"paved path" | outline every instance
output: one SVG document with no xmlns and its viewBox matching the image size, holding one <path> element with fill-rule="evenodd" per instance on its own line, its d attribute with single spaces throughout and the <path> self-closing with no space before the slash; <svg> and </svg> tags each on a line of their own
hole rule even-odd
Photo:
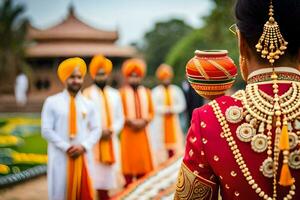
<svg viewBox="0 0 300 200">
<path fill-rule="evenodd" d="M 12 186 L 8 188 L 2 189 L 0 189 L 0 200 L 47 200 L 47 182 L 46 177 L 45 175 L 33 179 L 29 181 Z"/>
</svg>

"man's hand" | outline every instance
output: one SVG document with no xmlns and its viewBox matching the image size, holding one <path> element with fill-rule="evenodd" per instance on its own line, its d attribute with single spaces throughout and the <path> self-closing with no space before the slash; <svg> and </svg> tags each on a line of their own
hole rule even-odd
<svg viewBox="0 0 300 200">
<path fill-rule="evenodd" d="M 143 119 L 136 119 L 133 123 L 133 127 L 132 127 L 135 131 L 139 131 L 144 128 L 146 127 L 147 123 L 147 121 Z"/>
<path fill-rule="evenodd" d="M 139 119 L 129 120 L 130 119 L 126 120 L 125 124 L 126 122 L 126 126 L 127 125 L 135 131 L 138 131 L 146 127 L 148 123 L 147 120 L 143 119 Z"/>
<path fill-rule="evenodd" d="M 171 116 L 173 113 L 171 109 L 167 109 L 167 111 L 165 113 L 166 116 Z"/>
<path fill-rule="evenodd" d="M 129 126 L 130 127 L 134 126 L 133 125 L 133 120 L 129 119 L 126 119 L 125 121 L 125 125 Z"/>
<path fill-rule="evenodd" d="M 101 139 L 106 140 L 107 140 L 111 139 L 113 131 L 112 133 L 112 130 L 108 129 L 104 129 L 102 132 L 102 134 Z"/>
<path fill-rule="evenodd" d="M 81 145 L 73 145 L 67 150 L 67 154 L 74 159 L 78 157 L 84 153 L 85 152 L 85 148 Z"/>
<path fill-rule="evenodd" d="M 147 123 L 147 121 L 143 119 L 139 119 L 137 122 L 137 127 L 138 129 L 142 129 L 146 127 Z"/>
</svg>

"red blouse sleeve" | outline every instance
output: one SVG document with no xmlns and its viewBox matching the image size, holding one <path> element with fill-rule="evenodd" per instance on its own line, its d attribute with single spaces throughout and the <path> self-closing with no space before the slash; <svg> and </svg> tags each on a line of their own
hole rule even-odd
<svg viewBox="0 0 300 200">
<path fill-rule="evenodd" d="M 203 142 L 201 136 L 201 124 L 200 115 L 199 109 L 195 109 L 193 113 L 191 124 L 190 128 L 189 128 L 186 140 L 186 146 L 185 153 L 182 164 L 178 179 L 176 191 L 175 195 L 175 199 L 183 199 L 218 200 L 218 184 L 217 179 L 208 163 L 203 146 Z"/>
</svg>

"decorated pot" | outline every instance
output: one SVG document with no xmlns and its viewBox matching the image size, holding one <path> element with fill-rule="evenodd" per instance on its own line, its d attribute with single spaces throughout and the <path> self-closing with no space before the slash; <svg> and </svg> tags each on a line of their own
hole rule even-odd
<svg viewBox="0 0 300 200">
<path fill-rule="evenodd" d="M 228 55 L 228 50 L 210 50 L 204 51 L 196 50 L 193 58 L 189 60 L 186 66 L 186 75 L 189 82 L 195 91 L 200 95 L 208 99 L 213 99 L 219 96 L 224 95 L 225 91 L 231 88 L 236 78 L 237 74 L 237 68 L 234 63 L 232 59 Z"/>
</svg>

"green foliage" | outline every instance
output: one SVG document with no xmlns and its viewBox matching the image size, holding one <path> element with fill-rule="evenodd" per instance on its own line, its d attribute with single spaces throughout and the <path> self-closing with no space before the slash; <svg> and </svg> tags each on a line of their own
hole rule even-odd
<svg viewBox="0 0 300 200">
<path fill-rule="evenodd" d="M 19 152 L 26 153 L 46 154 L 47 154 L 47 141 L 42 138 L 40 133 L 35 133 L 30 136 L 22 138 L 24 139 L 24 145 L 20 146 L 15 146 L 15 147 L 11 149 L 13 149 Z"/>
<path fill-rule="evenodd" d="M 191 33 L 184 37 L 177 43 L 173 47 L 166 57 L 166 63 L 167 63 L 174 67 L 176 75 L 176 81 L 182 81 L 185 77 L 185 66 L 188 60 L 194 56 L 194 51 L 198 49 L 200 50 L 225 49 L 229 51 L 229 56 L 234 60 L 237 65 L 238 61 L 238 54 L 237 37 L 233 33 L 229 31 L 229 27 L 235 22 L 234 17 L 233 9 L 235 0 L 228 0 L 224 1 L 220 0 L 214 0 L 215 4 L 215 7 L 209 16 L 203 18 L 204 22 L 204 26 L 202 28 L 195 30 Z M 241 80 L 236 81 L 240 82 Z"/>
<path fill-rule="evenodd" d="M 5 88 L 11 88 L 13 84 L 14 78 L 16 74 L 18 66 L 20 69 L 25 65 L 24 56 L 25 48 L 24 50 L 25 45 L 25 41 L 27 26 L 27 20 L 20 17 L 24 11 L 24 7 L 20 5 L 15 6 L 11 0 L 5 0 L 0 6 L 0 39 L 1 37 L 0 44 L 0 75 L 1 85 Z"/>
<path fill-rule="evenodd" d="M 5 119 L 1 119 L 0 117 L 0 129 L 3 125 L 4 127 L 7 123 L 7 120 Z"/>
<path fill-rule="evenodd" d="M 165 61 L 165 57 L 173 45 L 180 39 L 193 31 L 193 28 L 185 23 L 183 20 L 177 19 L 173 19 L 165 22 L 160 22 L 156 23 L 153 29 L 146 33 L 144 37 L 143 44 L 140 44 L 139 47 L 145 58 L 148 65 L 148 74 L 153 74 L 158 66 Z"/>
<path fill-rule="evenodd" d="M 199 29 L 192 32 L 192 33 L 185 37 L 181 40 L 173 47 L 169 53 L 166 58 L 166 63 L 172 66 L 173 66 L 175 73 L 175 80 L 173 81 L 177 82 L 182 81 L 185 77 L 185 66 L 189 59 L 191 59 L 194 55 L 194 51 L 199 48 L 199 44 L 201 44 L 201 49 L 207 49 L 209 48 L 209 44 L 204 40 L 202 40 L 203 36 L 202 38 L 203 33 L 201 29 Z"/>
</svg>

